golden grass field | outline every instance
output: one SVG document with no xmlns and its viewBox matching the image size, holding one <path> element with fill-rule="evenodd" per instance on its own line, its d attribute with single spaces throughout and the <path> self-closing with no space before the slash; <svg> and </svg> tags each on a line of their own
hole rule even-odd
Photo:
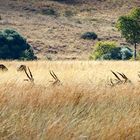
<svg viewBox="0 0 140 140">
<path fill-rule="evenodd" d="M 116 62 L 110 61 L 109 62 L 105 61 L 56 61 L 52 62 L 42 61 L 25 62 L 11 61 L 7 62 L 1 61 L 9 70 L 6 72 L 0 72 L 0 140 L 135 140 L 140 140 L 140 90 L 138 73 L 140 70 L 140 62 L 128 61 L 120 61 Z M 132 83 L 122 84 L 111 87 L 108 85 L 109 79 L 114 77 L 110 70 L 122 72 L 125 74 L 131 79 Z M 23 80 L 27 78 L 24 72 L 17 72 L 16 69 L 20 64 L 24 64 L 30 67 L 35 80 L 34 84 Z M 51 81 L 54 80 L 49 73 L 49 70 L 53 70 L 60 80 L 62 84 L 53 86 Z"/>
</svg>

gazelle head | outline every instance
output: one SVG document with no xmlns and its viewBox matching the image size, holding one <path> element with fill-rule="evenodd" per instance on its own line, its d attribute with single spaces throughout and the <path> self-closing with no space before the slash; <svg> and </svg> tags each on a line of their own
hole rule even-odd
<svg viewBox="0 0 140 140">
<path fill-rule="evenodd" d="M 8 69 L 5 65 L 1 64 L 0 65 L 0 70 L 3 71 L 8 71 Z"/>
<path fill-rule="evenodd" d="M 52 85 L 56 85 L 60 84 L 60 80 L 59 79 L 53 71 L 50 71 L 50 75 L 53 77 L 54 81 L 50 81 L 53 82 Z"/>
</svg>

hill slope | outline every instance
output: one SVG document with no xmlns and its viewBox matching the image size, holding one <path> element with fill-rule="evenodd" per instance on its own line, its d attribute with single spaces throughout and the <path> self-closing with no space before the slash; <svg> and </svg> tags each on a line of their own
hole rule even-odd
<svg viewBox="0 0 140 140">
<path fill-rule="evenodd" d="M 92 31 L 96 32 L 101 40 L 112 40 L 123 43 L 125 41 L 120 38 L 119 32 L 114 27 L 116 21 L 119 16 L 126 13 L 131 9 L 136 6 L 140 6 L 140 0 L 134 0 L 131 1 L 127 0 L 118 0 L 114 1 L 110 0 L 101 0 L 99 1 L 95 0 L 81 1 L 79 0 L 78 3 L 73 4 L 65 3 L 61 3 L 56 1 L 40 0 L 33 1 L 27 0 L 6 0 L 4 1 L 0 0 L 0 14 L 2 19 L 0 21 L 0 29 L 9 28 L 14 28 L 26 37 L 30 43 L 34 48 L 36 54 L 40 59 L 46 58 L 54 60 L 58 60 L 75 59 L 84 60 L 88 59 L 89 55 L 92 50 L 92 47 L 96 41 L 83 40 L 80 37 L 83 33 L 88 31 Z"/>
</svg>

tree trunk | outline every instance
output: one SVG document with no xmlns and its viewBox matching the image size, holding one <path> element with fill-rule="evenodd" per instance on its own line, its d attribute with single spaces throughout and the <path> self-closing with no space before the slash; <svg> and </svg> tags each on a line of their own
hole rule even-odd
<svg viewBox="0 0 140 140">
<path fill-rule="evenodd" d="M 136 60 L 137 54 L 137 46 L 135 42 L 134 47 L 134 60 Z"/>
</svg>

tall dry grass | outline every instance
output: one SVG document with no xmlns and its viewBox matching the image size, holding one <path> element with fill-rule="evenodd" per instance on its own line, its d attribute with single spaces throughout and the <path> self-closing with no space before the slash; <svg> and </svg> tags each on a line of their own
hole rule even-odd
<svg viewBox="0 0 140 140">
<path fill-rule="evenodd" d="M 140 62 L 79 62 L 81 61 L 67 62 L 47 62 L 43 61 L 31 62 L 0 62 L 4 64 L 9 68 L 9 72 L 0 72 L 0 139 L 3 140 L 72 140 L 94 140 L 99 139 L 106 140 L 130 139 L 140 140 L 140 94 L 139 79 L 137 74 L 140 69 Z M 111 70 L 123 72 L 132 80 L 132 84 L 129 83 L 115 86 L 111 88 L 107 84 L 108 79 L 113 76 L 110 71 Z M 16 69 L 21 63 L 29 66 L 33 74 L 36 83 L 33 84 L 23 80 L 27 77 L 24 72 L 17 72 Z M 53 86 L 51 81 L 53 80 L 48 70 L 53 70 L 59 78 L 62 83 L 60 86 Z"/>
</svg>

